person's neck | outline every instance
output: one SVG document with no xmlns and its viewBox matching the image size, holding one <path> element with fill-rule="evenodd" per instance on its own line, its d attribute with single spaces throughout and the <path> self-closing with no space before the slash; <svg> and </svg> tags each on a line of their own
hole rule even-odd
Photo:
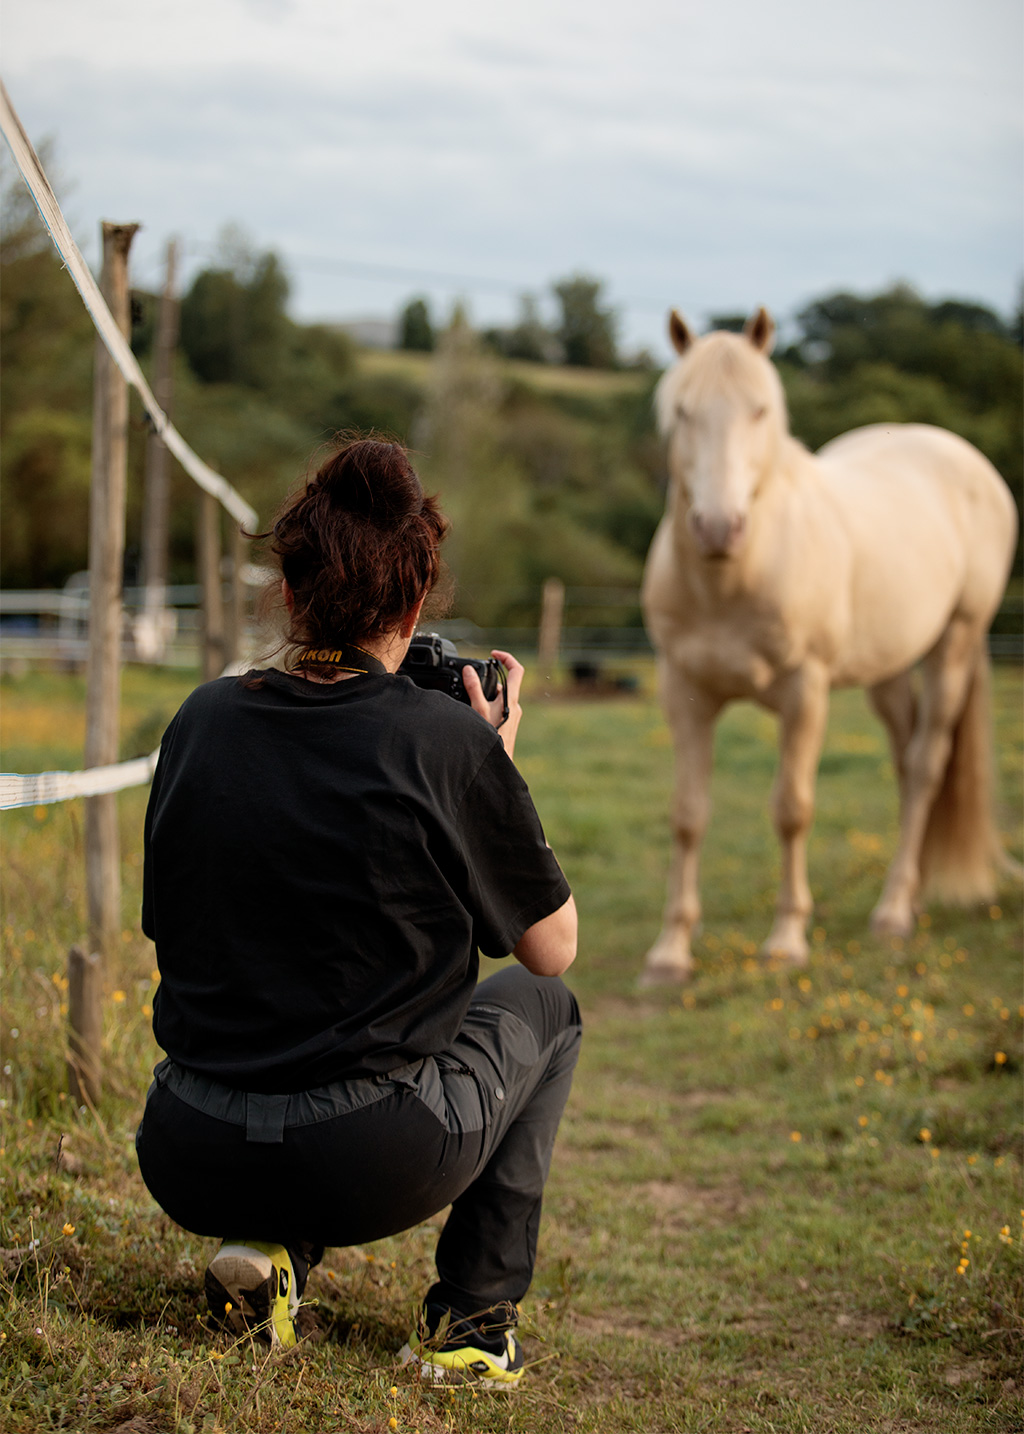
<svg viewBox="0 0 1024 1434">
<path fill-rule="evenodd" d="M 392 674 L 397 673 L 410 645 L 411 636 L 403 636 L 400 629 L 396 629 L 372 644 L 368 643 L 359 644 L 385 665 L 388 672 Z"/>
</svg>

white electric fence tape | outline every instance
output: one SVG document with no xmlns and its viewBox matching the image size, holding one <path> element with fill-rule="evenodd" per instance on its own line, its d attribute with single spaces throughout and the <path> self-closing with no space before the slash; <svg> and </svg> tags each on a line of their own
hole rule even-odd
<svg viewBox="0 0 1024 1434">
<path fill-rule="evenodd" d="M 100 795 L 147 783 L 151 780 L 159 754 L 159 748 L 148 756 L 122 763 L 72 772 L 54 771 L 28 775 L 0 773 L 0 809 L 52 804 L 76 797 Z"/>
<path fill-rule="evenodd" d="M 177 431 L 155 399 L 132 351 L 117 325 L 70 232 L 42 166 L 0 80 L 0 128 L 50 235 L 72 278 L 103 342 L 126 381 L 136 389 L 157 433 L 188 474 L 205 491 L 216 497 L 237 522 L 254 531 L 259 520 L 256 512 L 224 478 L 203 462 Z"/>
<path fill-rule="evenodd" d="M 255 532 L 259 515 L 224 478 L 203 462 L 177 431 L 155 399 L 135 357 L 117 325 L 70 232 L 44 170 L 0 80 L 0 128 L 54 244 L 74 282 L 102 340 L 125 380 L 136 389 L 158 435 L 193 480 L 205 491 L 214 496 L 239 524 Z M 26 775 L 0 772 L 0 809 L 51 804 L 72 798 L 110 793 L 151 781 L 159 753 L 159 749 L 149 756 L 118 764 L 71 772 L 48 772 Z M 239 671 L 233 663 L 223 675 Z"/>
</svg>

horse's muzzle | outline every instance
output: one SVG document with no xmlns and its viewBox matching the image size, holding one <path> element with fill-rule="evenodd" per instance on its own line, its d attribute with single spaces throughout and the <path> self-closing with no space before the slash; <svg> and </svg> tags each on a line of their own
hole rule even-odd
<svg viewBox="0 0 1024 1434">
<path fill-rule="evenodd" d="M 705 515 L 696 510 L 690 510 L 690 526 L 701 557 L 713 559 L 722 559 L 734 556 L 742 542 L 746 527 L 746 515 L 741 513 L 728 515 Z"/>
</svg>

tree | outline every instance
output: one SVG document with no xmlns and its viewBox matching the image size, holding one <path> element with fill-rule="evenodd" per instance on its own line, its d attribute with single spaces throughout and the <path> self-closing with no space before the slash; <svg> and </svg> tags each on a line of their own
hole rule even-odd
<svg viewBox="0 0 1024 1434">
<path fill-rule="evenodd" d="M 561 306 L 561 319 L 557 335 L 563 346 L 566 364 L 585 367 L 612 368 L 617 366 L 616 317 L 611 309 L 601 309 L 598 302 L 602 287 L 601 281 L 582 274 L 576 274 L 551 286 Z"/>
<path fill-rule="evenodd" d="M 510 622 L 536 622 L 541 585 L 550 575 L 580 586 L 630 586 L 639 581 L 641 562 L 601 520 L 609 495 L 630 505 L 643 481 L 613 450 L 621 446 L 596 424 L 561 413 L 551 402 L 532 395 L 527 385 L 505 382 L 498 362 L 457 309 L 449 328 L 439 337 L 424 414 L 414 441 L 424 456 L 421 467 L 428 488 L 436 487 L 453 526 L 444 554 L 456 581 L 456 612 L 483 625 Z M 610 428 L 620 433 L 621 413 L 604 410 Z M 662 508 L 656 498 L 651 529 Z"/>
<path fill-rule="evenodd" d="M 738 333 L 743 333 L 747 320 L 747 316 L 739 314 L 722 314 L 710 316 L 710 329 Z"/>
<path fill-rule="evenodd" d="M 484 336 L 486 342 L 504 357 L 528 361 L 553 363 L 562 360 L 562 350 L 558 339 L 544 324 L 540 316 L 537 300 L 533 294 L 525 293 L 520 297 L 520 310 L 517 323 L 511 328 L 497 328 L 487 331 Z"/>
<path fill-rule="evenodd" d="M 291 334 L 285 306 L 288 296 L 288 281 L 274 253 L 255 254 L 237 229 L 229 227 L 222 234 L 220 244 L 221 266 L 200 271 L 181 304 L 181 344 L 193 372 L 204 382 L 234 383 L 264 391 L 272 389 L 280 378 Z"/>
<path fill-rule="evenodd" d="M 0 277 L 0 342 L 4 358 L 0 379 L 0 497 L 4 519 L 0 533 L 4 587 L 38 587 L 59 584 L 87 562 L 88 504 L 91 464 L 91 407 L 94 336 L 91 321 L 43 226 L 23 181 L 4 155 Z M 52 148 L 40 145 L 43 164 L 52 170 Z"/>
<path fill-rule="evenodd" d="M 435 348 L 435 334 L 426 299 L 421 296 L 410 301 L 403 310 L 400 319 L 399 347 L 404 350 L 428 352 Z"/>
</svg>

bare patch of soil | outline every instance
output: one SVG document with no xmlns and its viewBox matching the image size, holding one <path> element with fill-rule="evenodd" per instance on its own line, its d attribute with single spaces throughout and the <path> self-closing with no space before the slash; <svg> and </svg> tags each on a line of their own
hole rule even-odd
<svg viewBox="0 0 1024 1434">
<path fill-rule="evenodd" d="M 654 1228 L 663 1233 L 713 1221 L 732 1220 L 746 1212 L 747 1203 L 738 1185 L 720 1185 L 713 1187 L 704 1187 L 682 1180 L 652 1180 L 638 1186 L 639 1194 L 649 1202 L 655 1211 Z"/>
<path fill-rule="evenodd" d="M 606 1337 L 618 1340 L 633 1340 L 647 1344 L 656 1344 L 671 1349 L 677 1349 L 691 1342 L 698 1341 L 704 1336 L 685 1330 L 655 1329 L 645 1324 L 632 1323 L 626 1320 L 604 1316 L 588 1316 L 574 1311 L 569 1314 L 569 1322 L 573 1328 L 583 1334 L 596 1337 Z"/>
</svg>

